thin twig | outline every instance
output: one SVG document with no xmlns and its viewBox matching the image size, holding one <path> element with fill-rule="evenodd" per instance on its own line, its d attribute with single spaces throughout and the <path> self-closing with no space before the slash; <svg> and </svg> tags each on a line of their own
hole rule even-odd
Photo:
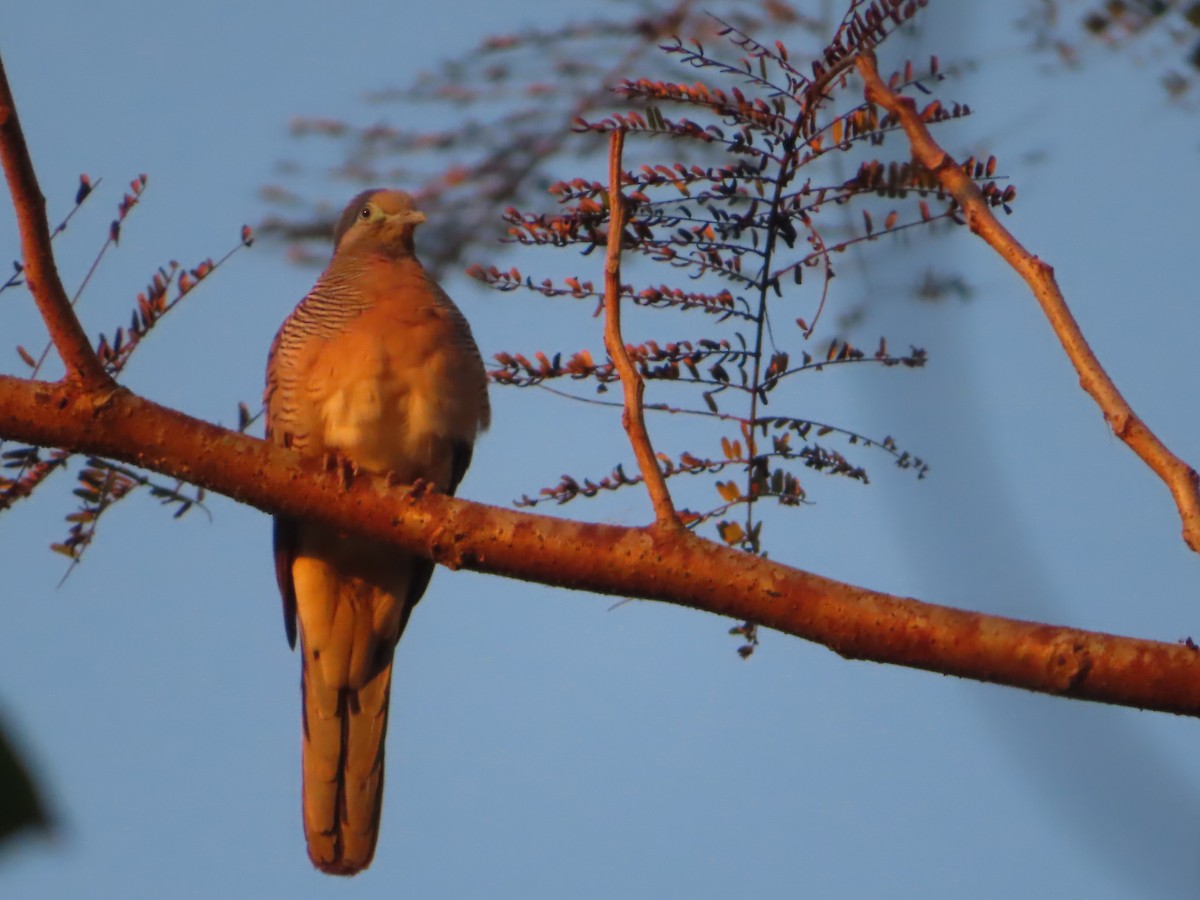
<svg viewBox="0 0 1200 900">
<path fill-rule="evenodd" d="M 1081 387 L 1097 402 L 1114 434 L 1128 445 L 1169 487 L 1181 517 L 1184 542 L 1194 551 L 1200 552 L 1200 480 L 1195 469 L 1173 454 L 1132 409 L 1091 350 L 1056 283 L 1053 267 L 1027 251 L 993 214 L 981 192 L 965 170 L 933 139 L 912 99 L 895 94 L 880 77 L 872 53 L 862 51 L 856 64 L 865 84 L 866 99 L 881 106 L 899 120 L 909 140 L 914 158 L 937 177 L 938 181 L 957 201 L 971 230 L 998 252 L 1029 286 L 1079 376 Z"/>
<path fill-rule="evenodd" d="M 20 232 L 24 258 L 25 280 L 67 369 L 67 377 L 77 378 L 85 389 L 95 391 L 112 387 L 113 382 L 105 372 L 68 300 L 54 261 L 44 199 L 40 189 L 17 114 L 15 104 L 2 61 L 0 61 L 0 157 L 12 197 Z"/>
<path fill-rule="evenodd" d="M 654 508 L 657 522 L 661 526 L 679 528 L 680 522 L 653 449 L 645 424 L 643 410 L 644 382 L 635 370 L 622 337 L 620 319 L 620 282 L 621 246 L 626 218 L 625 199 L 621 191 L 622 159 L 625 131 L 618 129 L 610 132 L 609 165 L 609 189 L 610 211 L 605 266 L 605 323 L 604 340 L 609 354 L 619 375 L 624 397 L 622 419 Z"/>
</svg>

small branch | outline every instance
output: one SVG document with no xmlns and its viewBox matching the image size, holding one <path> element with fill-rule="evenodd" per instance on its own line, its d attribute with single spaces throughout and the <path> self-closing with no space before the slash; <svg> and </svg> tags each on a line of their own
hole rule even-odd
<svg viewBox="0 0 1200 900">
<path fill-rule="evenodd" d="M 21 236 L 25 279 L 67 370 L 67 376 L 78 380 L 88 389 L 111 388 L 112 383 L 93 350 L 79 321 L 73 312 L 58 274 L 51 247 L 51 238 L 44 202 L 21 127 L 3 64 L 0 60 L 0 157 L 11 194 Z"/>
<path fill-rule="evenodd" d="M 610 133 L 609 165 L 609 188 L 610 210 L 605 266 L 605 345 L 619 375 L 624 397 L 622 419 L 654 508 L 659 526 L 678 528 L 680 523 L 646 429 L 643 408 L 644 382 L 635 370 L 622 337 L 620 319 L 620 283 L 621 245 L 626 219 L 625 199 L 621 191 L 622 155 L 625 131 L 618 128 Z"/>
<path fill-rule="evenodd" d="M 1172 453 L 1135 413 L 1093 353 L 1056 283 L 1053 267 L 1027 251 L 996 218 L 979 189 L 958 163 L 934 140 L 911 98 L 903 97 L 891 90 L 879 75 L 873 54 L 866 50 L 857 57 L 857 67 L 865 83 L 865 99 L 881 106 L 899 120 L 910 142 L 914 158 L 934 175 L 961 207 L 971 231 L 988 243 L 1028 284 L 1080 378 L 1081 387 L 1096 401 L 1115 435 L 1127 444 L 1170 489 L 1182 522 L 1183 539 L 1192 550 L 1200 553 L 1200 478 L 1192 467 Z"/>
</svg>

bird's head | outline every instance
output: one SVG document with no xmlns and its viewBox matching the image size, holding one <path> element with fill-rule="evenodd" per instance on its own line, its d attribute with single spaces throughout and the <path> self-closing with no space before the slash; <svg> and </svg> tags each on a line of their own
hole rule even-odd
<svg viewBox="0 0 1200 900">
<path fill-rule="evenodd" d="M 358 194 L 347 206 L 340 217 L 334 236 L 334 255 L 353 253 L 378 253 L 393 257 L 411 256 L 414 250 L 413 235 L 415 227 L 426 220 L 425 215 L 415 207 L 411 196 L 403 191 L 372 189 Z"/>
</svg>

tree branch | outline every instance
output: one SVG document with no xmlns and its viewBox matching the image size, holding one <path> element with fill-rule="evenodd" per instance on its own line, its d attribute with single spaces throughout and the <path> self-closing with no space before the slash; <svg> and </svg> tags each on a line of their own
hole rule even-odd
<svg viewBox="0 0 1200 900">
<path fill-rule="evenodd" d="M 571 521 L 507 510 L 404 487 L 388 487 L 384 479 L 360 475 L 347 491 L 336 474 L 291 452 L 184 415 L 117 388 L 98 399 L 79 392 L 74 384 L 35 382 L 0 375 L 0 436 L 110 458 L 180 478 L 266 511 L 317 520 L 426 555 L 445 565 L 574 589 L 664 601 L 762 625 L 827 646 L 844 657 L 897 664 L 1062 696 L 1190 715 L 1200 715 L 1200 654 L 1194 645 L 1170 644 L 1027 622 L 928 604 L 848 585 L 706 541 L 683 529 L 637 528 Z"/>
<path fill-rule="evenodd" d="M 104 378 L 60 289 L 45 233 L 44 207 L 0 68 L 0 144 L 33 273 L 35 295 L 73 376 L 54 384 L 0 375 L 0 437 L 117 460 L 191 482 L 267 512 L 320 521 L 344 531 L 387 541 L 446 565 L 568 588 L 670 602 L 761 625 L 825 645 L 845 657 L 892 663 L 1052 694 L 1189 715 L 1200 715 L 1200 648 L 1102 634 L 963 611 L 858 588 L 703 540 L 683 528 L 635 528 L 570 521 L 481 505 L 414 488 L 389 487 L 385 479 L 360 475 L 349 488 L 317 461 L 161 407 Z M 619 239 L 619 212 L 612 228 Z M 607 274 L 619 281 L 619 268 Z"/>
<path fill-rule="evenodd" d="M 622 337 L 620 317 L 620 281 L 622 240 L 626 218 L 625 199 L 621 191 L 622 159 L 625 131 L 619 128 L 610 132 L 609 165 L 609 222 L 605 266 L 605 321 L 604 340 L 622 386 L 624 401 L 622 419 L 655 511 L 657 524 L 664 527 L 680 528 L 680 522 L 654 452 L 645 424 L 643 404 L 644 382 L 633 365 Z"/>
<path fill-rule="evenodd" d="M 989 244 L 1026 281 L 1079 376 L 1081 387 L 1094 399 L 1115 435 L 1129 446 L 1168 487 L 1176 503 L 1182 523 L 1183 539 L 1193 551 L 1200 553 L 1200 477 L 1192 467 L 1171 452 L 1133 410 L 1095 356 L 1071 312 L 1055 280 L 1053 267 L 1027 251 L 994 215 L 977 186 L 955 160 L 933 138 L 911 98 L 898 95 L 880 77 L 873 53 L 862 51 L 855 62 L 864 81 L 866 101 L 883 107 L 900 122 L 909 140 L 915 160 L 935 175 L 943 188 L 952 195 L 962 209 L 971 230 Z"/>
<path fill-rule="evenodd" d="M 24 258 L 24 277 L 67 370 L 67 377 L 77 379 L 86 389 L 111 388 L 114 384 L 104 370 L 71 306 L 58 274 L 51 246 L 51 238 L 45 205 L 19 121 L 14 101 L 3 64 L 0 59 L 0 157 L 16 211 Z"/>
</svg>

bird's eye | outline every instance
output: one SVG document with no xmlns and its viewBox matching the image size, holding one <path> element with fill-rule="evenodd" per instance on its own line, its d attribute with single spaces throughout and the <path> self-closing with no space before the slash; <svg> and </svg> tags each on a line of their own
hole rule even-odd
<svg viewBox="0 0 1200 900">
<path fill-rule="evenodd" d="M 371 219 L 371 210 L 370 206 L 363 206 L 359 213 L 359 218 L 364 220 Z"/>
</svg>

